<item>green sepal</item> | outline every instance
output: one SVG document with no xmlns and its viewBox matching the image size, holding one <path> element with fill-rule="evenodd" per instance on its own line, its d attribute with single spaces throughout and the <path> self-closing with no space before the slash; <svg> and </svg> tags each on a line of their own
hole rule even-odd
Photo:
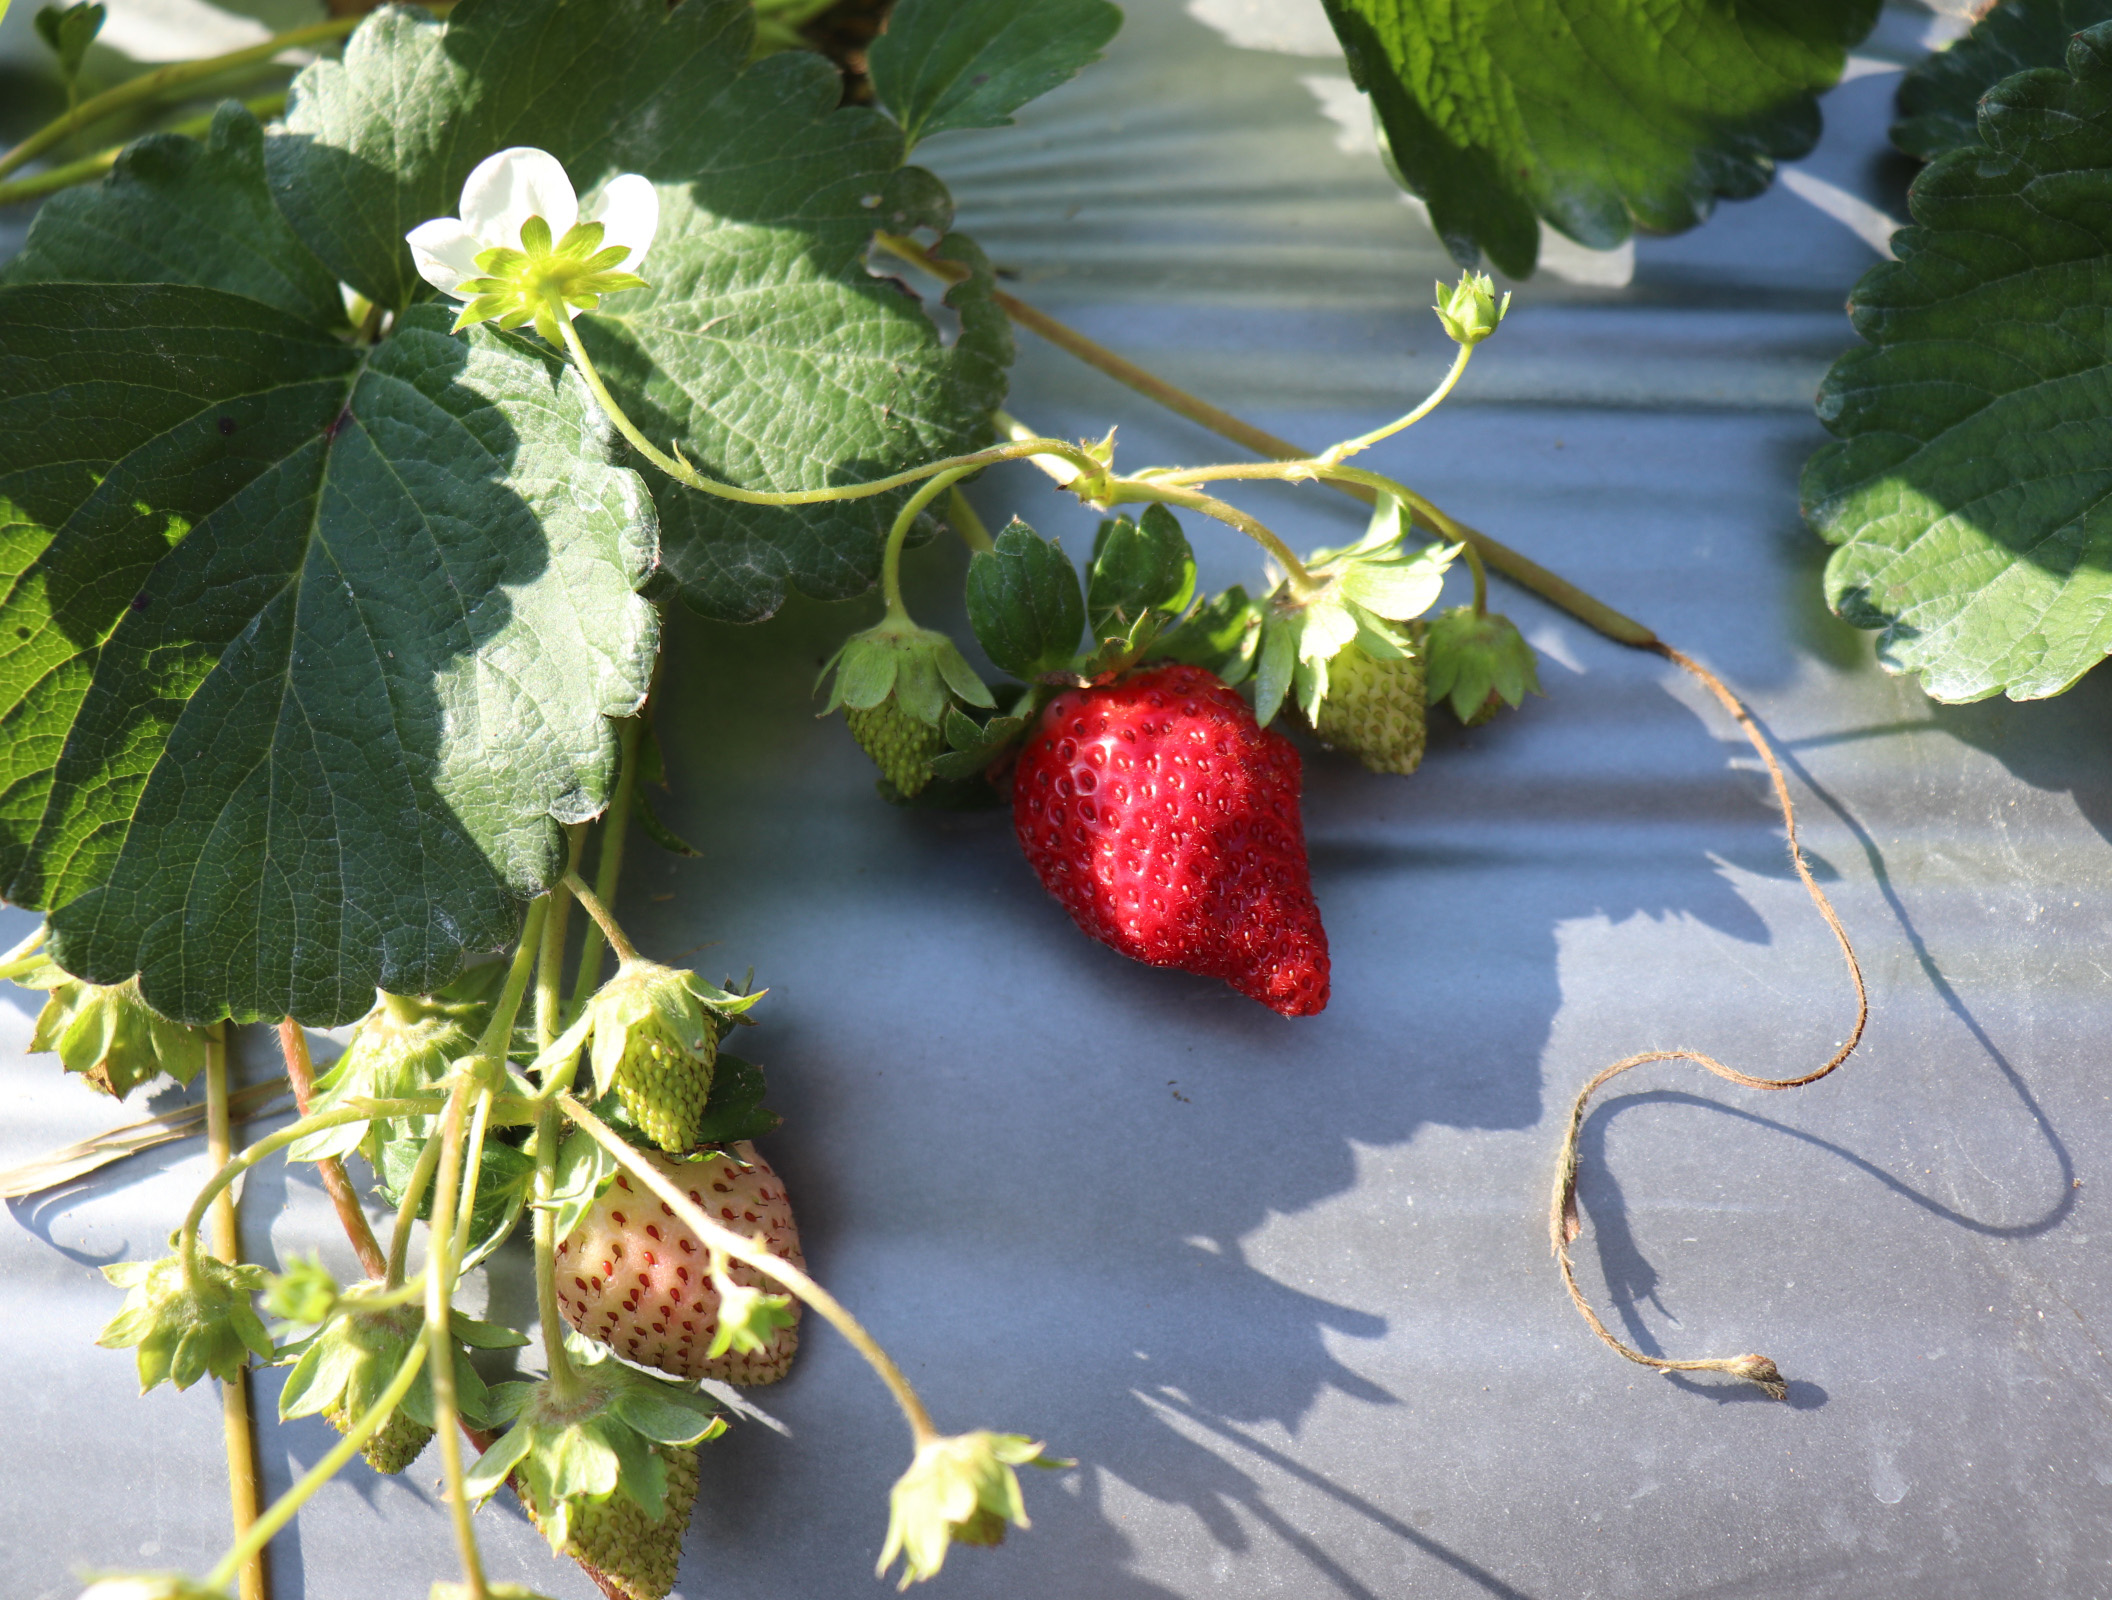
<svg viewBox="0 0 2112 1600">
<path fill-rule="evenodd" d="M 1430 621 L 1424 636 L 1427 693 L 1431 704 L 1446 700 L 1461 723 L 1471 723 L 1492 713 L 1495 701 L 1516 708 L 1528 693 L 1541 694 L 1534 651 L 1509 618 L 1492 612 L 1477 617 L 1470 606 L 1450 609 Z"/>
<path fill-rule="evenodd" d="M 57 1052 L 64 1070 L 82 1075 L 90 1084 L 122 1100 L 136 1087 L 163 1072 L 187 1085 L 206 1062 L 206 1039 L 203 1030 L 167 1020 L 143 1002 L 135 979 L 111 986 L 94 985 L 75 978 L 47 957 L 37 957 L 11 980 L 22 987 L 47 991 L 48 999 L 37 1018 L 29 1048 L 32 1053 Z"/>
<path fill-rule="evenodd" d="M 1085 603 L 1076 574 L 1059 543 L 1046 540 L 1017 518 L 997 538 L 992 549 L 972 557 L 965 590 L 970 624 L 989 659 L 1002 670 L 1028 682 L 1072 669 L 1085 622 Z"/>
<path fill-rule="evenodd" d="M 1194 611 L 1151 643 L 1144 653 L 1144 660 L 1169 660 L 1203 667 L 1233 686 L 1243 682 L 1254 670 L 1261 642 L 1264 614 L 1241 586 L 1234 586 Z"/>
<path fill-rule="evenodd" d="M 109 1349 L 136 1348 L 142 1394 L 168 1379 L 181 1391 L 208 1374 L 227 1382 L 233 1379 L 252 1355 L 269 1360 L 273 1345 L 249 1298 L 266 1287 L 270 1275 L 258 1264 L 228 1264 L 200 1250 L 194 1258 L 194 1277 L 187 1282 L 181 1256 L 173 1255 L 151 1262 L 122 1262 L 103 1268 L 106 1280 L 129 1291 L 123 1307 L 98 1336 L 97 1344 Z"/>
<path fill-rule="evenodd" d="M 602 1145 L 584 1133 L 574 1130 L 566 1135 L 559 1147 L 556 1177 L 548 1204 L 553 1210 L 554 1236 L 562 1240 L 576 1228 L 613 1180 L 618 1168 L 615 1160 Z"/>
<path fill-rule="evenodd" d="M 306 1259 L 292 1255 L 285 1272 L 271 1276 L 264 1292 L 264 1309 L 284 1323 L 295 1326 L 320 1325 L 328 1319 L 339 1300 L 341 1291 L 334 1277 L 316 1255 Z"/>
<path fill-rule="evenodd" d="M 919 1447 L 911 1465 L 891 1489 L 889 1527 L 876 1572 L 883 1577 L 899 1553 L 905 1561 L 899 1588 L 937 1575 L 953 1542 L 993 1546 L 1002 1541 L 1008 1525 L 1029 1525 L 1015 1468 L 1023 1464 L 1061 1469 L 1074 1463 L 1047 1456 L 1044 1446 L 1023 1436 L 977 1432 L 932 1440 Z"/>
<path fill-rule="evenodd" d="M 1164 505 L 1152 504 L 1136 522 L 1126 517 L 1103 520 L 1097 532 L 1087 578 L 1086 613 L 1088 636 L 1096 645 L 1118 639 L 1135 643 L 1140 625 L 1156 624 L 1143 642 L 1187 608 L 1194 595 L 1196 572 L 1192 550 L 1176 518 Z"/>
<path fill-rule="evenodd" d="M 1019 703 L 1028 710 L 994 716 L 980 724 L 957 710 L 951 712 L 943 725 L 950 751 L 931 760 L 932 772 L 940 779 L 962 781 L 982 778 L 987 769 L 1021 741 L 1032 724 L 1039 709 L 1040 691 L 1035 691 Z"/>
<path fill-rule="evenodd" d="M 1255 699 L 1256 720 L 1265 727 L 1274 719 L 1291 687 L 1294 670 L 1299 657 L 1299 646 L 1302 623 L 1297 614 L 1286 614 L 1272 608 L 1265 616 L 1261 632 Z"/>
</svg>

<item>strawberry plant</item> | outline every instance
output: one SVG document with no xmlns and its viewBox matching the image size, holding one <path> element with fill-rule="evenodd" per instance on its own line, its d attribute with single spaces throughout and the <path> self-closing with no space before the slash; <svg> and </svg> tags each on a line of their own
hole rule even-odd
<svg viewBox="0 0 2112 1600">
<path fill-rule="evenodd" d="M 1554 1253 L 1580 1312 L 1621 1355 L 1662 1371 L 1711 1370 L 1783 1393 L 1766 1356 L 1659 1360 L 1604 1329 L 1571 1272 L 1578 1130 L 1590 1095 L 1635 1065 L 1684 1058 L 1757 1090 L 1815 1082 L 1854 1050 L 1866 1008 L 1853 946 L 1800 853 L 1787 779 L 1744 706 L 1691 656 L 1357 458 L 1443 403 L 1512 303 L 1478 263 L 1529 276 L 1545 223 L 1590 246 L 1694 224 L 1815 141 L 1817 106 L 1877 5 L 1610 3 L 1550 49 L 1548 5 L 1508 32 L 1480 13 L 1441 38 L 1430 8 L 1328 0 L 1393 160 L 1463 268 L 1432 305 L 1451 368 L 1396 420 L 1312 453 L 1239 424 L 1017 300 L 911 154 L 924 138 L 994 127 L 1092 62 L 1121 20 L 1106 0 L 900 0 L 852 79 L 809 47 L 825 6 L 788 0 L 464 0 L 335 20 L 95 94 L 78 92 L 102 6 L 45 12 L 69 110 L 0 158 L 0 201 L 49 197 L 0 279 L 1 895 L 46 917 L 0 973 L 48 996 L 32 1046 L 107 1095 L 203 1075 L 212 1171 L 160 1257 L 120 1262 L 103 1346 L 133 1350 L 142 1387 L 222 1385 L 236 1537 L 211 1572 L 103 1576 L 95 1600 L 263 1594 L 260 1551 L 354 1454 L 386 1474 L 436 1452 L 468 1600 L 535 1593 L 486 1569 L 472 1512 L 505 1493 L 611 1596 L 669 1593 L 706 1450 L 730 1422 L 699 1380 L 779 1381 L 813 1315 L 866 1359 L 911 1430 L 878 1565 L 909 1583 L 1029 1522 L 1018 1467 L 1065 1464 L 1025 1434 L 941 1430 L 900 1366 L 805 1266 L 792 1198 L 756 1143 L 777 1129 L 762 1072 L 727 1046 L 774 1009 L 751 977 L 719 983 L 641 952 L 614 915 L 631 829 L 682 851 L 646 803 L 666 608 L 760 625 L 788 598 L 881 595 L 880 621 L 842 641 L 817 683 L 896 805 L 1008 807 L 1026 863 L 1083 933 L 1144 963 L 1205 975 L 1291 1020 L 1329 1005 L 1330 952 L 1306 857 L 1297 730 L 1391 778 L 1418 770 L 1432 716 L 1479 726 L 1539 691 L 1534 651 L 1489 600 L 1492 571 L 1700 680 L 1751 740 L 1775 782 L 1796 871 L 1839 941 L 1859 1003 L 1855 1028 L 1814 1074 L 1763 1080 L 1692 1052 L 1644 1052 L 1599 1073 L 1573 1102 L 1550 1213 Z M 1901 143 L 1931 156 L 1899 254 L 1857 290 L 1858 351 L 1830 377 L 1820 412 L 1838 436 L 1805 475 L 1812 523 L 1837 545 L 1827 595 L 1941 697 L 2056 693 L 2110 650 L 2096 521 L 2098 194 L 2112 165 L 2112 35 L 2075 0 L 2010 0 L 1952 58 L 1911 80 Z M 1103 439 L 1048 437 L 1005 409 L 1015 321 L 1241 443 L 1262 460 L 1138 466 Z M 367 1278 L 240 1260 L 231 1186 L 267 1159 L 314 1163 Z M 286 88 L 97 157 L 10 177 L 100 118 L 303 47 L 337 46 Z M 288 1367 L 281 1416 L 325 1416 L 341 1440 L 273 1506 L 257 1504 L 246 1375 L 263 1361 Z M 237 1151 L 229 1031 L 276 1024 L 298 1117 Z M 1264 481 L 1351 494 L 1372 512 L 1354 543 L 1304 551 L 1239 501 Z M 987 533 L 960 486 L 1038 471 L 1091 516 L 1072 550 L 1022 522 Z M 904 554 L 944 528 L 969 544 L 962 638 L 911 617 Z M 470 1319 L 455 1304 L 463 1274 L 526 1233 L 535 1327 Z M 1251 583 L 1200 593 L 1191 535 L 1214 524 L 1259 548 Z M 468 1353 L 533 1346 L 526 1377 L 489 1383 Z M 307 1031 L 351 1025 L 351 1043 L 318 1077 Z M 1436 610 L 1455 570 L 1472 599 Z M 941 286 L 930 309 L 895 274 Z"/>
</svg>

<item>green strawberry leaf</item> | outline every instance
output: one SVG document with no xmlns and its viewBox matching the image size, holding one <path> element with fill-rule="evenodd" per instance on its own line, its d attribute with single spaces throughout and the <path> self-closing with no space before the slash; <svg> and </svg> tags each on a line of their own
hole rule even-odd
<svg viewBox="0 0 2112 1600">
<path fill-rule="evenodd" d="M 2112 23 L 2083 32 L 2069 47 L 2067 72 L 2021 73 L 1988 93 L 1980 117 L 1986 145 L 1951 152 L 1921 171 L 1909 196 L 1915 224 L 1894 236 L 1899 259 L 1866 272 L 1850 301 L 1855 328 L 1869 343 L 1837 359 L 1820 390 L 1819 416 L 1836 437 L 1807 463 L 1800 490 L 1809 522 L 1836 549 L 1826 568 L 1826 594 L 1835 611 L 1856 626 L 1882 629 L 1878 656 L 1889 671 L 1917 674 L 1935 699 L 1961 703 L 2003 693 L 2019 701 L 2060 693 L 2112 649 L 2112 419 L 2101 399 L 2112 362 L 2098 333 L 2112 251 L 2103 220 L 2112 202 Z"/>
<path fill-rule="evenodd" d="M 304 246 L 283 218 L 266 184 L 263 131 L 252 113 L 230 102 L 217 111 L 204 143 L 174 134 L 152 134 L 127 147 L 104 183 L 57 193 L 41 207 L 20 255 L 0 273 L 0 282 L 180 283 L 222 290 L 261 302 L 321 330 L 343 327 L 346 314 L 335 276 Z"/>
<path fill-rule="evenodd" d="M 1194 597 L 1196 561 L 1176 518 L 1165 506 L 1153 504 L 1135 521 L 1125 517 L 1103 520 L 1097 531 L 1088 573 L 1086 607 L 1088 638 L 1095 643 L 1116 639 L 1129 640 L 1138 624 L 1150 618 L 1161 624 L 1180 614 Z"/>
<path fill-rule="evenodd" d="M 680 857 L 697 858 L 703 853 L 688 843 L 665 824 L 653 810 L 641 785 L 633 789 L 632 815 L 649 840 L 663 850 Z"/>
<path fill-rule="evenodd" d="M 650 438 L 679 447 L 702 472 L 754 490 L 810 489 L 863 481 L 988 443 L 1012 346 L 986 264 L 966 240 L 949 240 L 939 252 L 972 268 L 946 299 L 960 315 L 960 335 L 949 345 L 903 285 L 868 273 L 864 257 L 875 227 L 947 226 L 951 207 L 935 178 L 903 169 L 901 130 L 872 109 L 839 106 L 841 79 L 821 56 L 790 50 L 749 64 L 755 14 L 746 0 L 464 1 L 444 23 L 400 7 L 380 10 L 349 39 L 342 62 L 317 62 L 296 81 L 284 136 L 266 151 L 275 191 L 295 228 L 336 276 L 390 307 L 424 292 L 402 236 L 424 220 L 456 214 L 462 181 L 483 157 L 523 142 L 552 152 L 584 195 L 618 172 L 641 172 L 659 188 L 659 233 L 638 268 L 651 287 L 614 295 L 577 325 L 617 399 Z M 689 607 L 726 620 L 759 620 L 777 609 L 789 585 L 821 598 L 848 598 L 875 581 L 887 526 L 907 492 L 798 508 L 750 507 L 700 494 L 647 471 L 662 517 L 662 565 Z"/>
<path fill-rule="evenodd" d="M 887 30 L 870 46 L 867 61 L 876 96 L 897 116 L 910 145 L 943 131 L 1005 126 L 1019 107 L 1067 81 L 1097 58 L 1122 25 L 1121 10 L 1104 0 L 901 0 L 888 16 Z"/>
<path fill-rule="evenodd" d="M 1449 699 L 1454 715 L 1464 724 L 1489 710 L 1492 698 L 1516 708 L 1528 693 L 1540 693 L 1535 654 L 1510 619 L 1495 612 L 1477 616 L 1469 605 L 1446 610 L 1430 622 L 1424 636 L 1427 697 L 1432 705 Z"/>
<path fill-rule="evenodd" d="M 565 1136 L 559 1148 L 557 1170 L 551 1196 L 554 1212 L 555 1237 L 562 1239 L 571 1234 L 614 1178 L 618 1169 L 614 1158 L 596 1141 L 576 1129 Z"/>
<path fill-rule="evenodd" d="M 439 307 L 409 312 L 384 344 L 360 351 L 254 300 L 195 286 L 19 285 L 0 288 L 0 827 L 0 894 L 51 913 L 53 959 L 95 983 L 139 977 L 148 1004 L 183 1022 L 294 1016 L 312 1024 L 339 1024 L 368 1009 L 375 989 L 427 992 L 517 932 L 521 905 L 563 872 L 563 824 L 595 815 L 613 785 L 616 745 L 606 718 L 630 714 L 644 695 L 658 636 L 655 613 L 635 592 L 651 562 L 654 517 L 638 478 L 606 465 L 600 418 L 575 374 L 518 339 L 481 330 L 451 338 Z"/>
<path fill-rule="evenodd" d="M 1085 623 L 1085 606 L 1077 575 L 1059 543 L 1044 539 L 1017 518 L 995 540 L 994 548 L 974 555 L 965 585 L 969 621 L 986 654 L 997 667 L 1027 682 L 1071 667 Z"/>
<path fill-rule="evenodd" d="M 761 1104 L 768 1089 L 761 1068 L 722 1050 L 716 1058 L 711 1087 L 696 1136 L 697 1143 L 722 1144 L 764 1136 L 778 1127 L 783 1119 Z"/>
<path fill-rule="evenodd" d="M 1987 11 L 1964 38 L 1923 58 L 1904 74 L 1897 95 L 1898 118 L 1890 129 L 1892 141 L 1903 151 L 1926 161 L 1953 150 L 1978 145 L 1978 103 L 2001 80 L 2028 69 L 2061 69 L 2072 36 L 2112 17 L 2112 0 L 2007 0 Z"/>
<path fill-rule="evenodd" d="M 1718 198 L 1749 198 L 1767 187 L 1775 164 L 1809 152 L 1821 128 L 1815 96 L 1835 84 L 1850 48 L 1876 24 L 1881 0 L 1516 0 L 1509 5 L 1439 6 L 1392 0 L 1324 0 L 1356 81 L 1371 97 L 1397 173 L 1429 205 L 1432 224 L 1460 264 L 1473 266 L 1483 251 L 1509 277 L 1528 277 L 1537 263 L 1539 218 L 1593 249 L 1615 247 L 1637 227 L 1668 234 L 1705 220 Z"/>
<path fill-rule="evenodd" d="M 1254 669 L 1262 637 L 1263 613 L 1241 586 L 1234 586 L 1196 610 L 1153 642 L 1144 655 L 1147 660 L 1169 660 L 1204 667 L 1232 685 L 1240 684 Z"/>
</svg>

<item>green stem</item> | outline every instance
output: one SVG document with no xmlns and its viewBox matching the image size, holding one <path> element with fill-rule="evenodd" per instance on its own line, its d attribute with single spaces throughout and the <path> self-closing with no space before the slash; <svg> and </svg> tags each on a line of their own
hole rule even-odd
<svg viewBox="0 0 2112 1600">
<path fill-rule="evenodd" d="M 426 1357 L 429 1348 L 422 1340 L 411 1348 L 389 1386 L 380 1394 L 355 1426 L 249 1528 L 204 1580 L 204 1587 L 219 1591 L 296 1515 L 302 1505 L 350 1461 L 385 1424 L 412 1387 Z"/>
<path fill-rule="evenodd" d="M 49 923 L 40 923 L 27 938 L 0 955 L 0 974 L 4 974 L 4 970 L 22 964 L 40 948 L 49 935 Z"/>
<path fill-rule="evenodd" d="M 1440 384 L 1417 406 L 1394 422 L 1355 438 L 1338 443 L 1322 453 L 1317 459 L 1329 465 L 1338 465 L 1349 457 L 1408 428 L 1435 409 L 1449 394 L 1463 373 L 1476 347 L 1471 344 L 1461 344 L 1450 368 Z"/>
<path fill-rule="evenodd" d="M 630 964 L 639 960 L 638 953 L 601 900 L 575 872 L 568 872 L 562 882 L 595 922 L 623 964 Z"/>
<path fill-rule="evenodd" d="M 129 107 L 241 68 L 267 63 L 286 50 L 326 43 L 349 35 L 363 18 L 355 16 L 338 18 L 281 33 L 258 44 L 213 57 L 173 63 L 116 86 L 81 103 L 0 156 L 0 175 L 10 173 L 85 127 Z"/>
<path fill-rule="evenodd" d="M 913 625 L 903 601 L 900 585 L 900 560 L 907 534 L 919 514 L 937 498 L 976 469 L 959 468 L 940 473 L 926 481 L 905 502 L 891 525 L 884 549 L 882 572 L 882 588 L 887 610 L 885 620 L 905 628 Z"/>
<path fill-rule="evenodd" d="M 972 552 L 994 550 L 994 540 L 966 497 L 957 484 L 950 488 L 946 520 Z"/>
<path fill-rule="evenodd" d="M 225 1452 L 228 1466 L 233 1533 L 240 1542 L 258 1522 L 259 1492 L 247 1365 L 221 1385 Z M 214 1024 L 206 1030 L 206 1085 L 208 1155 L 224 1172 L 233 1166 L 225 1024 Z M 233 1266 L 241 1259 L 238 1221 L 231 1189 L 223 1182 L 213 1192 L 212 1218 L 215 1256 Z M 241 1600 L 266 1600 L 268 1583 L 260 1544 L 239 1567 Z M 184 1257 L 186 1278 L 194 1271 L 196 1220 L 187 1219 L 191 1244 Z"/>
<path fill-rule="evenodd" d="M 440 1135 L 441 1152 L 429 1238 L 429 1255 L 425 1277 L 426 1341 L 430 1350 L 434 1428 L 442 1451 L 443 1481 L 466 1583 L 468 1600 L 490 1600 L 465 1486 L 456 1401 L 449 1320 L 455 1277 L 455 1230 L 447 1223 L 454 1216 L 466 1111 L 475 1080 L 469 1076 L 458 1078 L 449 1097 Z M 523 939 L 524 949 L 535 942 Z"/>
<path fill-rule="evenodd" d="M 272 1153 L 309 1134 L 352 1123 L 386 1118 L 430 1114 L 442 1105 L 436 1096 L 362 1100 L 336 1109 L 307 1116 L 253 1144 L 238 1155 L 224 1161 L 199 1192 L 182 1224 L 178 1252 L 184 1257 L 186 1274 L 194 1272 L 199 1230 L 209 1208 L 235 1179 Z M 208 1078 L 209 1128 L 212 1083 Z"/>
<path fill-rule="evenodd" d="M 440 1156 L 440 1140 L 429 1137 L 405 1185 L 403 1198 L 395 1219 L 388 1253 L 385 1289 L 392 1291 L 402 1288 L 412 1227 Z"/>
<path fill-rule="evenodd" d="M 842 1304 L 799 1268 L 710 1218 L 697 1204 L 570 1093 L 556 1098 L 568 1118 L 610 1153 L 618 1163 L 656 1195 L 709 1248 L 746 1263 L 810 1305 L 842 1334 L 877 1373 L 902 1411 L 919 1448 L 941 1437 L 925 1406 L 897 1364 Z"/>
<path fill-rule="evenodd" d="M 561 883 L 551 894 L 553 905 L 545 918 L 537 963 L 535 1021 L 539 1049 L 546 1048 L 561 1029 L 563 1001 L 561 977 L 573 900 Z M 567 872 L 577 872 L 590 823 L 582 822 L 567 828 L 568 853 Z"/>
<path fill-rule="evenodd" d="M 0 206 L 22 203 L 99 178 L 109 172 L 131 141 L 113 146 L 87 157 L 0 184 Z M 281 115 L 289 98 L 285 90 L 244 100 L 243 105 L 262 121 Z M 161 131 L 196 138 L 208 133 L 215 111 L 177 122 Z"/>
<path fill-rule="evenodd" d="M 565 1326 L 559 1310 L 556 1288 L 556 1204 L 554 1198 L 561 1129 L 555 1101 L 546 1103 L 536 1131 L 536 1203 L 533 1235 L 539 1327 L 550 1381 L 560 1399 L 570 1397 L 578 1387 L 577 1373 L 565 1348 Z"/>
<path fill-rule="evenodd" d="M 1182 389 L 997 287 L 991 291 L 993 300 L 1012 321 L 1157 404 L 1262 457 L 1281 462 L 1308 462 L 1314 452 L 1258 427 Z M 1659 641 L 1651 629 L 1627 617 L 1521 553 L 1469 525 L 1448 519 L 1452 537 L 1463 537 L 1492 569 L 1616 642 L 1635 648 L 1654 648 Z M 877 233 L 875 243 L 952 284 L 970 276 L 968 268 L 932 257 L 909 239 Z M 1330 486 L 1368 505 L 1376 501 L 1376 492 L 1348 479 L 1329 477 Z"/>
<path fill-rule="evenodd" d="M 614 900 L 618 889 L 629 818 L 637 785 L 640 747 L 651 702 L 651 696 L 639 712 L 619 725 L 619 777 L 611 803 L 602 820 L 597 865 L 596 898 L 604 906 Z M 604 937 L 599 923 L 591 923 L 583 936 L 578 972 L 566 1016 L 576 1018 L 599 985 Z"/>
<path fill-rule="evenodd" d="M 867 498 L 916 483 L 956 468 L 970 469 L 1042 455 L 1060 457 L 1087 473 L 1101 468 L 1076 445 L 1053 439 L 1033 439 L 944 459 L 865 483 L 799 491 L 755 491 L 703 476 L 684 460 L 661 451 L 638 430 L 608 391 L 568 315 L 557 316 L 564 343 L 584 381 L 619 432 L 646 459 L 667 476 L 699 492 L 745 504 L 776 507 L 838 502 Z"/>
<path fill-rule="evenodd" d="M 458 1192 L 464 1154 L 464 1124 L 471 1092 L 478 1094 L 480 1127 L 500 1081 L 513 1028 L 539 954 L 548 896 L 531 904 L 503 987 L 480 1043 L 473 1069 L 455 1079 L 443 1117 L 425 1283 L 426 1337 L 430 1347 L 434 1430 L 440 1442 L 445 1488 L 470 1600 L 490 1600 L 465 1488 L 455 1391 L 450 1323 L 453 1297 L 467 1224 L 466 1206 L 474 1201 L 476 1170 Z"/>
</svg>

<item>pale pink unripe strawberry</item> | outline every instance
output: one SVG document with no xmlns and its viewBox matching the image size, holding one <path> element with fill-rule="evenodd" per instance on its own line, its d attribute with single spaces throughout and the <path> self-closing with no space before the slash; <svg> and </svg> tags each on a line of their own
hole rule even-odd
<svg viewBox="0 0 2112 1600">
<path fill-rule="evenodd" d="M 797 1346 L 796 1324 L 777 1329 L 761 1351 L 707 1355 L 718 1325 L 720 1296 L 711 1283 L 711 1253 L 664 1202 L 620 1172 L 604 1195 L 557 1247 L 556 1278 L 561 1310 L 575 1328 L 631 1361 L 689 1379 L 717 1378 L 744 1385 L 774 1382 L 787 1372 Z M 781 1181 L 750 1143 L 742 1141 L 701 1163 L 640 1152 L 707 1214 L 745 1239 L 761 1234 L 770 1253 L 798 1267 L 804 1264 L 792 1211 Z M 782 1288 L 751 1267 L 735 1261 L 727 1274 L 736 1284 L 773 1291 Z"/>
</svg>

